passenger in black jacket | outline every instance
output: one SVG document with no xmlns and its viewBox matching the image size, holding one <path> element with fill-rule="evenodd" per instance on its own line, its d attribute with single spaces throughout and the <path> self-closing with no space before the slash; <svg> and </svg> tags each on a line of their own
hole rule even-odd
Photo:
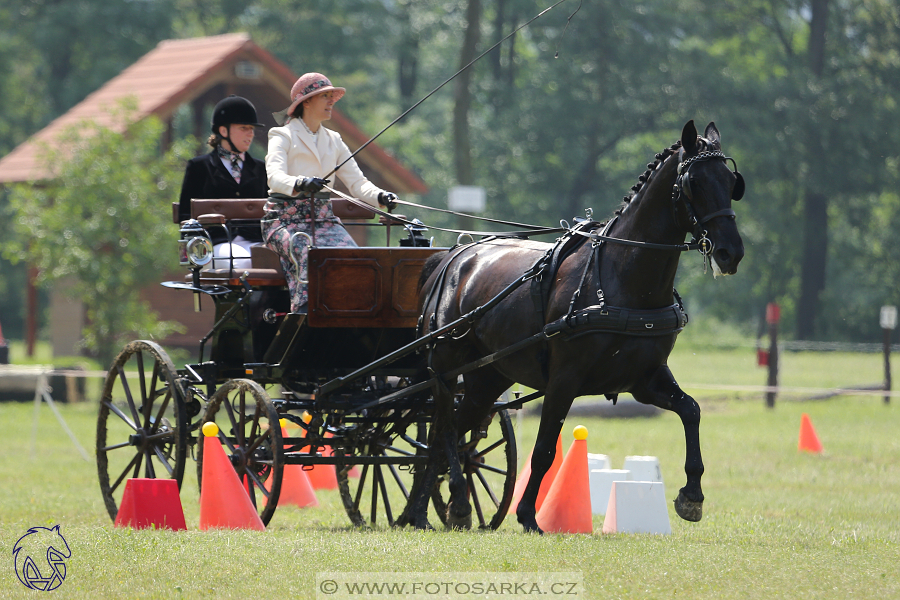
<svg viewBox="0 0 900 600">
<path fill-rule="evenodd" d="M 179 206 L 179 220 L 191 219 L 190 206 L 191 199 L 250 198 L 264 198 L 268 196 L 267 177 L 264 162 L 254 159 L 248 151 L 254 137 L 255 127 L 264 126 L 257 122 L 257 114 L 254 105 L 244 98 L 236 96 L 229 96 L 218 103 L 214 110 L 211 125 L 212 134 L 207 143 L 214 149 L 208 154 L 198 156 L 188 161 L 181 191 Z M 249 256 L 249 247 L 262 242 L 261 229 L 257 224 L 238 228 L 232 230 L 233 256 Z M 211 227 L 210 232 L 215 247 L 215 256 L 230 256 L 225 232 Z M 216 260 L 215 268 L 226 267 L 225 261 Z"/>
</svg>

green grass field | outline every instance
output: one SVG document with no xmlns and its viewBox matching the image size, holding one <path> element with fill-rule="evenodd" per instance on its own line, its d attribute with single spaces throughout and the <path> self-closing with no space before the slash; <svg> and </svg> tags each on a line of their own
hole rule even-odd
<svg viewBox="0 0 900 600">
<path fill-rule="evenodd" d="M 683 482 L 684 441 L 680 420 L 671 414 L 641 419 L 569 418 L 564 427 L 564 446 L 567 450 L 575 424 L 589 427 L 588 451 L 609 454 L 615 469 L 630 454 L 659 456 L 665 482 L 672 535 L 601 535 L 602 517 L 595 517 L 594 535 L 525 535 L 511 516 L 496 533 L 395 530 L 360 531 L 351 528 L 336 492 L 319 492 L 320 507 L 311 509 L 279 508 L 266 532 L 198 531 L 198 494 L 193 460 L 189 462 L 181 495 L 189 532 L 114 529 L 101 500 L 95 463 L 84 461 L 45 404 L 36 413 L 32 404 L 0 404 L 4 435 L 0 461 L 0 537 L 7 550 L 6 568 L 0 566 L 0 598 L 31 598 L 36 594 L 17 581 L 9 551 L 29 527 L 59 525 L 72 551 L 63 585 L 53 593 L 66 598 L 221 598 L 244 597 L 314 598 L 317 572 L 580 572 L 586 598 L 899 598 L 900 589 L 900 397 L 885 405 L 879 396 L 843 396 L 802 403 L 803 393 L 782 396 L 774 410 L 766 409 L 760 392 L 708 389 L 713 384 L 760 385 L 766 380 L 751 348 L 704 350 L 702 344 L 685 344 L 669 361 L 675 374 L 702 405 L 701 441 L 706 469 L 704 519 L 698 523 L 683 522 L 670 504 Z M 783 356 L 783 384 L 800 388 L 840 387 L 876 383 L 881 379 L 881 356 L 800 352 Z M 92 454 L 97 407 L 93 402 L 60 406 L 61 413 L 83 446 Z M 797 452 L 800 414 L 808 412 L 826 451 L 821 456 Z M 525 417 L 519 436 L 520 463 L 533 445 L 538 420 Z"/>
</svg>

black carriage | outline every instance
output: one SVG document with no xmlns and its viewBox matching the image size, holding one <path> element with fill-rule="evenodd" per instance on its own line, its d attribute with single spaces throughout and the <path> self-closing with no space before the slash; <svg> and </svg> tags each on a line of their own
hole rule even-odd
<svg viewBox="0 0 900 600">
<path fill-rule="evenodd" d="M 440 249 L 430 247 L 415 227 L 409 227 L 399 246 L 352 248 L 309 248 L 309 301 L 307 314 L 290 313 L 285 279 L 276 255 L 264 247 L 253 248 L 250 268 L 236 268 L 233 259 L 226 268 L 203 269 L 210 257 L 209 231 L 216 229 L 229 235 L 234 226 L 258 223 L 264 200 L 194 200 L 192 210 L 195 221 L 182 224 L 182 263 L 191 270 L 184 281 L 162 284 L 194 294 L 196 308 L 213 301 L 216 324 L 199 343 L 199 360 L 177 369 L 162 348 L 152 341 L 134 341 L 125 347 L 110 367 L 102 393 L 97 432 L 97 461 L 102 494 L 111 518 L 115 519 L 127 477 L 174 478 L 181 485 L 188 457 L 194 458 L 202 487 L 203 444 L 197 443 L 203 423 L 216 421 L 224 448 L 264 523 L 269 523 L 277 507 L 285 465 L 335 469 L 341 498 L 353 525 L 402 524 L 411 486 L 429 458 L 428 432 L 434 408 L 423 359 L 416 342 L 417 308 L 416 285 L 425 260 Z M 503 521 L 512 498 L 516 469 L 516 443 L 509 414 L 498 403 L 498 410 L 459 444 L 459 456 L 481 527 L 496 528 Z M 447 485 L 442 476 L 430 494 L 439 520 L 445 520 Z M 343 218 L 370 218 L 374 215 L 348 202 L 335 199 L 335 214 Z M 393 222 L 381 219 L 389 243 Z"/>
</svg>

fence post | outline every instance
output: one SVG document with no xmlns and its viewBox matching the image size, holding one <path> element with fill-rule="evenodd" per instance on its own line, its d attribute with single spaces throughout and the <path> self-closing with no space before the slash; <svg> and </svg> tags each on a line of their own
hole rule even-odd
<svg viewBox="0 0 900 600">
<path fill-rule="evenodd" d="M 780 307 L 775 303 L 768 303 L 766 309 L 766 321 L 768 325 L 769 337 L 768 372 L 767 387 L 774 388 L 778 386 L 778 365 L 779 361 L 777 335 L 778 335 L 778 323 L 780 319 Z M 770 389 L 766 394 L 766 404 L 768 408 L 774 408 L 775 404 L 776 393 L 774 389 Z"/>
<path fill-rule="evenodd" d="M 897 306 L 881 306 L 880 318 L 880 322 L 883 332 L 883 346 L 885 375 L 884 380 L 884 393 L 883 400 L 885 404 L 890 404 L 891 381 L 890 363 L 891 341 L 892 332 L 897 323 Z"/>
</svg>

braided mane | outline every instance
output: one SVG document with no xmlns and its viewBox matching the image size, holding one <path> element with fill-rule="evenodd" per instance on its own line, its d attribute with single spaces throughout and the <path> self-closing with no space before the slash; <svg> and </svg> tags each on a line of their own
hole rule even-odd
<svg viewBox="0 0 900 600">
<path fill-rule="evenodd" d="M 615 211 L 615 215 L 621 215 L 649 179 L 654 170 L 665 160 L 681 148 L 682 142 L 679 140 L 672 145 L 661 152 L 655 155 L 655 162 L 647 164 L 647 170 L 638 178 L 638 182 L 631 188 L 631 192 L 623 197 L 623 202 L 619 209 Z"/>
</svg>

